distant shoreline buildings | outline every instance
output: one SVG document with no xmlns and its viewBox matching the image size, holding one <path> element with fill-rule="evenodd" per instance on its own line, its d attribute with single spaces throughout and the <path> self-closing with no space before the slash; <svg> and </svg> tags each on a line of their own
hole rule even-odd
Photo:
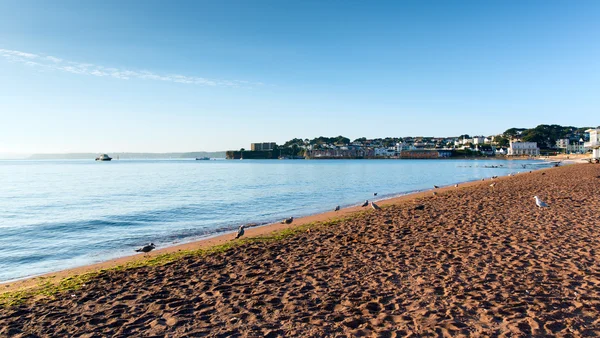
<svg viewBox="0 0 600 338">
<path fill-rule="evenodd" d="M 538 157 L 542 152 L 565 153 L 584 153 L 593 150 L 594 157 L 600 156 L 600 142 L 598 138 L 600 134 L 600 129 L 590 129 L 582 128 L 541 125 L 533 129 L 525 129 L 511 128 L 501 135 L 487 136 L 475 136 L 463 135 L 456 137 L 413 137 L 374 139 L 359 138 L 353 141 L 342 136 L 330 138 L 324 137 L 319 137 L 312 140 L 306 139 L 293 139 L 282 145 L 278 145 L 274 142 L 251 143 L 250 150 L 229 151 L 225 154 L 227 159 L 289 159 L 293 158 L 316 159 L 374 159 L 379 158 L 424 159 L 460 157 L 492 157 L 496 156 L 523 157 Z M 562 137 L 552 140 L 554 134 Z M 536 142 L 531 139 L 542 141 Z"/>
</svg>

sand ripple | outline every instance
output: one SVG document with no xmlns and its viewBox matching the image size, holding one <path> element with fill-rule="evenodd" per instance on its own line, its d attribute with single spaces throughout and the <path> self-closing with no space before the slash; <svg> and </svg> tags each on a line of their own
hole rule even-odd
<svg viewBox="0 0 600 338">
<path fill-rule="evenodd" d="M 438 195 L 405 202 L 359 216 L 336 226 L 313 231 L 279 242 L 255 243 L 209 258 L 189 258 L 160 267 L 106 273 L 80 290 L 60 295 L 55 299 L 0 310 L 0 336 L 67 336 L 90 337 L 119 336 L 167 337 L 199 336 L 223 337 L 330 336 L 368 336 L 389 337 L 430 335 L 441 336 L 479 335 L 486 336 L 591 336 L 600 334 L 600 269 L 598 258 L 600 247 L 600 165 L 577 165 L 499 179 L 493 191 L 485 181 L 479 185 L 443 191 Z M 547 209 L 536 209 L 533 198 L 537 194 L 551 206 Z M 424 205 L 423 210 L 414 209 L 416 205 Z"/>
</svg>

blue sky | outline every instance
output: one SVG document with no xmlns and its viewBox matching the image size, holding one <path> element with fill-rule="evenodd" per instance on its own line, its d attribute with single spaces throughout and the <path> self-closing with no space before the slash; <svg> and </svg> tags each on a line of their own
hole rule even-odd
<svg viewBox="0 0 600 338">
<path fill-rule="evenodd" d="M 238 149 L 259 141 L 282 142 L 290 138 L 343 135 L 353 138 L 418 135 L 439 136 L 499 133 L 511 127 L 532 127 L 540 123 L 582 126 L 599 124 L 600 82 L 600 1 L 400 1 L 378 2 L 354 1 L 149 1 L 4 1 L 0 2 L 0 153 L 141 151 L 154 152 Z"/>
</svg>

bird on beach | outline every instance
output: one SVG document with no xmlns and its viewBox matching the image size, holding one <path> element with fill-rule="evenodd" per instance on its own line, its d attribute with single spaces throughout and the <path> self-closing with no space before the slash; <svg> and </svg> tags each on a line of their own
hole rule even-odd
<svg viewBox="0 0 600 338">
<path fill-rule="evenodd" d="M 435 188 L 433 189 L 437 189 L 440 187 L 436 185 L 432 186 Z"/>
<path fill-rule="evenodd" d="M 340 210 L 340 206 L 338 205 L 337 205 L 334 210 L 336 212 Z"/>
<path fill-rule="evenodd" d="M 154 249 L 155 249 L 155 247 L 154 243 L 149 243 L 149 244 L 144 246 L 134 251 L 139 252 L 148 253 Z"/>
<path fill-rule="evenodd" d="M 237 239 L 241 237 L 245 234 L 245 229 L 244 231 L 245 225 L 240 225 L 236 236 L 235 239 Z"/>
<path fill-rule="evenodd" d="M 364 200 L 366 201 L 360 206 L 363 207 L 364 207 L 368 206 L 369 202 L 368 200 Z"/>
<path fill-rule="evenodd" d="M 376 210 L 377 211 L 381 210 L 381 209 L 378 205 L 373 202 L 371 202 L 371 205 L 372 209 Z"/>
<path fill-rule="evenodd" d="M 378 193 L 376 191 L 373 195 L 373 196 L 377 196 Z"/>
<path fill-rule="evenodd" d="M 433 194 L 433 196 L 437 196 L 438 193 L 434 191 Z"/>
<path fill-rule="evenodd" d="M 460 185 L 456 184 L 454 186 L 455 188 L 459 188 L 457 187 Z"/>
<path fill-rule="evenodd" d="M 294 218 L 292 217 L 285 219 L 281 222 L 285 224 L 290 224 L 292 223 Z"/>
<path fill-rule="evenodd" d="M 536 205 L 540 208 L 549 207 L 549 205 L 541 200 L 540 200 L 538 196 L 534 196 L 535 202 L 536 200 Z"/>
<path fill-rule="evenodd" d="M 490 186 L 493 190 L 496 184 L 496 182 L 495 182 L 491 184 L 490 185 Z"/>
</svg>

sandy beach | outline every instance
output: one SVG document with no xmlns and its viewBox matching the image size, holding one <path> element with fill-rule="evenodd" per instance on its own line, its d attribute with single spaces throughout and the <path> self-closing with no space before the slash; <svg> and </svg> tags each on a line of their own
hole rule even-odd
<svg viewBox="0 0 600 338">
<path fill-rule="evenodd" d="M 598 263 L 600 219 L 600 165 L 578 164 L 500 178 L 492 189 L 489 180 L 442 189 L 434 197 L 430 191 L 381 202 L 384 210 L 359 213 L 360 207 L 303 218 L 290 225 L 276 225 L 248 229 L 248 237 L 261 235 L 288 227 L 342 217 L 347 219 L 325 226 L 318 226 L 279 241 L 251 241 L 233 249 L 206 257 L 186 257 L 162 266 L 143 267 L 125 271 L 106 271 L 79 289 L 66 291 L 50 297 L 0 309 L 0 336 L 22 337 L 51 336 L 103 337 L 108 336 L 175 337 L 201 336 L 220 337 L 333 336 L 448 336 L 469 335 L 492 336 L 589 336 L 600 335 L 600 267 Z M 230 241 L 232 236 L 227 235 L 159 251 L 155 254 L 206 247 Z M 57 279 L 142 258 L 138 256 L 54 274 Z M 2 286 L 6 291 L 34 286 L 39 280 L 31 279 Z M 550 207 L 541 209 L 535 206 L 534 194 L 547 202 Z"/>
</svg>

